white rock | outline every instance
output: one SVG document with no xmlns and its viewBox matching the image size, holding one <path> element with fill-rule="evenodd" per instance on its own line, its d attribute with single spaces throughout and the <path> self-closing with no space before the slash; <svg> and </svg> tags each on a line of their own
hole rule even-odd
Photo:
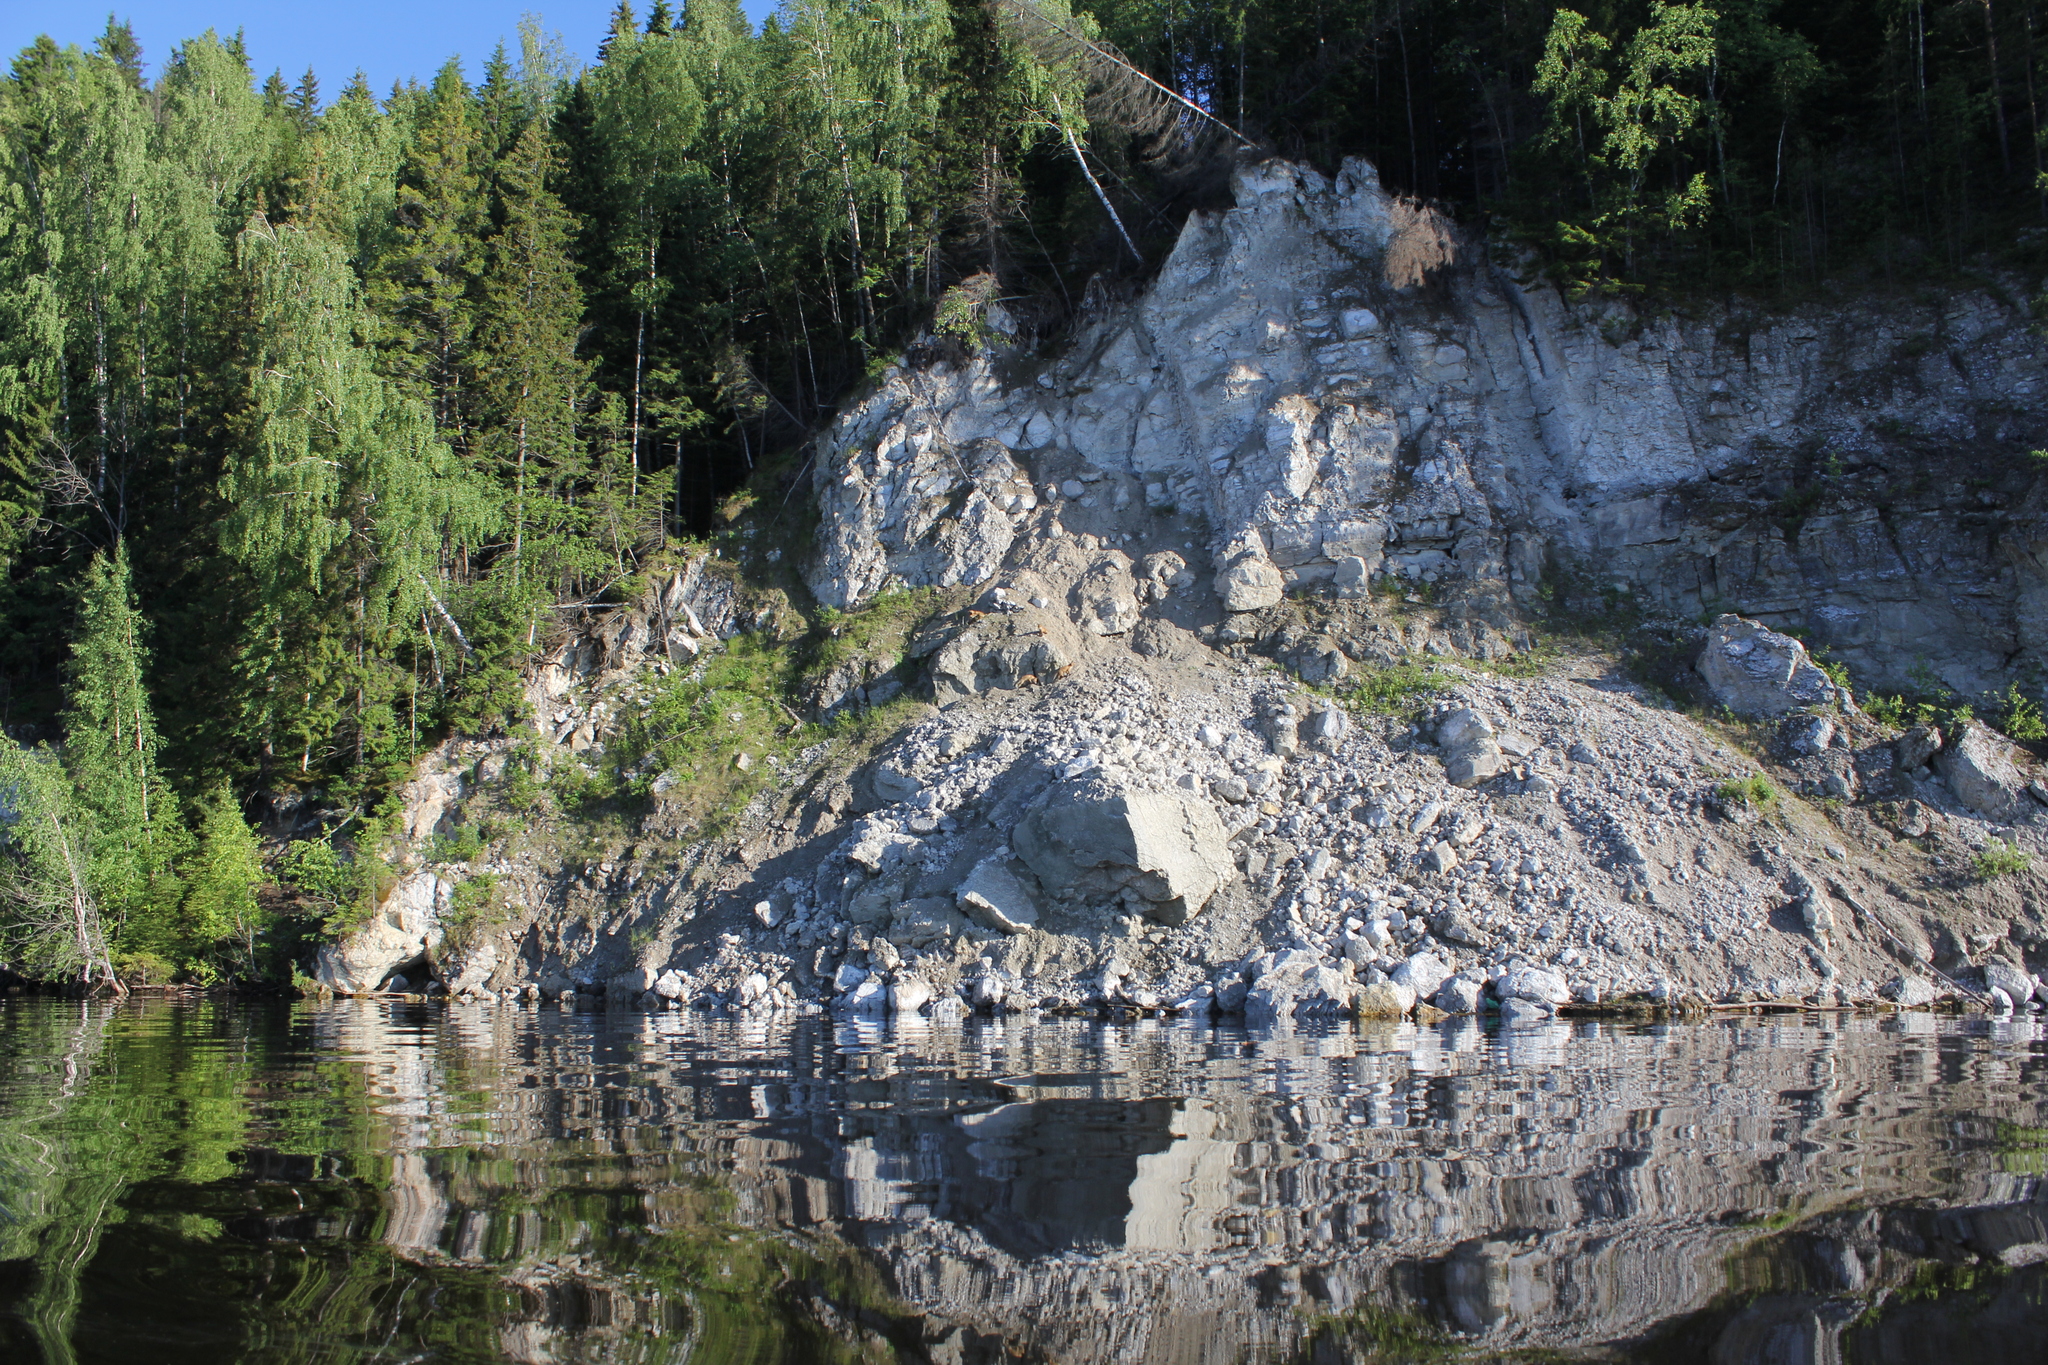
<svg viewBox="0 0 2048 1365">
<path fill-rule="evenodd" d="M 909 975 L 895 977 L 889 989 L 889 1004 L 891 1012 L 897 1014 L 915 1014 L 933 999 L 933 992 L 930 984 L 920 977 Z"/>
<path fill-rule="evenodd" d="M 1449 1014 L 1471 1014 L 1478 1010 L 1482 994 L 1482 984 L 1462 976 L 1455 976 L 1443 982 L 1434 995 L 1435 1006 Z"/>
<path fill-rule="evenodd" d="M 835 1004 L 835 1009 L 841 1012 L 859 1015 L 878 1015 L 887 1012 L 889 1005 L 889 990 L 878 978 L 868 977 L 840 997 Z"/>
<path fill-rule="evenodd" d="M 1507 972 L 1496 982 L 1496 994 L 1502 999 L 1525 999 L 1552 1005 L 1564 1004 L 1571 1000 L 1571 992 L 1561 974 L 1544 968 L 1522 967 Z"/>
<path fill-rule="evenodd" d="M 1390 975 L 1391 981 L 1414 990 L 1419 998 L 1428 998 L 1434 995 L 1451 973 L 1449 967 L 1432 953 L 1424 951 L 1413 954 L 1400 963 Z"/>
</svg>

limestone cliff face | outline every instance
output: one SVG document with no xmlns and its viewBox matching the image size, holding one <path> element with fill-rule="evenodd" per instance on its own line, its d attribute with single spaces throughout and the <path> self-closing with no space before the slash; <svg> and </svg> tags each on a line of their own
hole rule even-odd
<svg viewBox="0 0 2048 1365">
<path fill-rule="evenodd" d="M 821 602 L 854 606 L 889 585 L 979 585 L 1048 531 L 1116 545 L 1141 517 L 1170 509 L 1195 524 L 1223 607 L 1262 608 L 1293 587 L 1356 593 L 1379 574 L 1426 582 L 1493 615 L 1562 591 L 1625 591 L 1652 610 L 1691 619 L 1720 608 L 1807 630 L 1873 686 L 1904 687 L 1926 670 L 1966 695 L 2000 684 L 2048 646 L 2048 521 L 2027 450 L 2048 443 L 2042 346 L 2022 309 L 1990 292 L 1870 298 L 1767 314 L 1730 305 L 1663 314 L 1624 303 L 1575 303 L 1488 261 L 1479 243 L 1422 287 L 1395 288 L 1388 267 L 1415 215 L 1384 192 L 1370 166 L 1349 162 L 1335 180 L 1272 161 L 1238 172 L 1233 210 L 1191 217 L 1157 279 L 1132 303 L 1090 324 L 1056 363 L 1009 353 L 895 373 L 821 437 L 813 472 L 824 530 L 807 577 Z"/>
</svg>

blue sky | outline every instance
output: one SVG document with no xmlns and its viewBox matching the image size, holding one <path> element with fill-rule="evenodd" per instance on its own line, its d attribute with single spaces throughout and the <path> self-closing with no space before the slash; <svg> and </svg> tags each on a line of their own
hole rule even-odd
<svg viewBox="0 0 2048 1365">
<path fill-rule="evenodd" d="M 522 13 L 537 12 L 544 30 L 560 33 L 570 51 L 591 62 L 618 0 L 339 0 L 313 4 L 284 0 L 134 0 L 0 0 L 0 48 L 8 59 L 43 32 L 62 44 L 90 46 L 104 28 L 110 10 L 129 22 L 142 45 L 147 73 L 152 80 L 176 43 L 213 27 L 225 37 L 241 27 L 259 82 L 277 68 L 293 83 L 310 65 L 318 74 L 324 101 L 333 99 L 356 69 L 363 69 L 380 97 L 399 79 L 415 76 L 424 82 L 450 55 L 459 55 L 472 80 L 500 38 L 516 58 L 516 28 Z M 775 8 L 772 0 L 744 0 L 745 11 L 757 21 Z M 635 0 L 634 8 L 643 18 L 652 0 Z"/>
</svg>

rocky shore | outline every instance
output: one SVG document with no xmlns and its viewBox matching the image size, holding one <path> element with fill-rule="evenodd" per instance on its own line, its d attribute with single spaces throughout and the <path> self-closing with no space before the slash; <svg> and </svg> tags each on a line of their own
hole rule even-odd
<svg viewBox="0 0 2048 1365">
<path fill-rule="evenodd" d="M 1365 166 L 1330 181 L 1278 163 L 1240 172 L 1235 210 L 1193 218 L 1155 284 L 1048 362 L 1019 349 L 895 370 L 818 439 L 808 468 L 821 518 L 793 583 L 781 551 L 740 525 L 720 573 L 701 563 L 571 635 L 531 684 L 535 735 L 450 743 L 409 788 L 405 827 L 420 855 L 371 926 L 322 954 L 319 984 L 339 994 L 424 985 L 460 996 L 750 1011 L 1223 1013 L 1277 1026 L 1308 1017 L 1788 1006 L 2038 1009 L 2048 934 L 2032 852 L 2048 850 L 2048 796 L 2035 755 L 1972 717 L 1961 701 L 2010 684 L 2039 653 L 2034 603 L 2048 599 L 2036 538 L 2035 386 L 2048 381 L 2023 321 L 1975 297 L 1924 317 L 1909 308 L 1756 319 L 1740 356 L 1697 320 L 1599 314 L 1470 261 L 1431 285 L 1399 287 L 1375 269 L 1403 228 Z M 507 755 L 524 747 L 543 776 L 591 772 L 626 720 L 742 635 L 773 640 L 785 616 L 871 610 L 905 589 L 926 594 L 902 645 L 846 655 L 810 684 L 805 721 L 868 716 L 868 738 L 761 757 L 776 779 L 708 839 L 665 815 L 665 794 L 701 774 L 648 772 L 648 807 L 593 855 L 559 812 L 461 866 L 431 863 L 432 834 L 506 808 Z M 454 887 L 478 874 L 499 877 L 509 910 L 498 923 L 450 932 Z M 1879 721 L 1855 697 L 1929 681 L 1952 704 Z M 1930 480 L 1975 441 L 1989 480 Z M 1602 610 L 1608 623 L 1539 648 L 1538 634 Z M 1911 342 L 1924 323 L 1945 338 L 1944 378 Z"/>
</svg>

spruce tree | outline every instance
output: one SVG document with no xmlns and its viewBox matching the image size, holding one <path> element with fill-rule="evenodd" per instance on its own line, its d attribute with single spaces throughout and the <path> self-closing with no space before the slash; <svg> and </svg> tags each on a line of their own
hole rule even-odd
<svg viewBox="0 0 2048 1365">
<path fill-rule="evenodd" d="M 182 926 L 189 940 L 203 951 L 206 967 L 224 975 L 254 976 L 261 966 L 258 939 L 268 925 L 254 891 L 264 877 L 258 841 L 225 784 L 216 788 L 202 804 L 196 848 L 186 868 Z"/>
<path fill-rule="evenodd" d="M 160 742 L 145 680 L 148 657 L 144 621 L 133 598 L 129 560 L 124 546 L 110 555 L 96 554 L 88 565 L 80 587 L 62 723 L 65 735 L 65 766 L 75 786 L 78 806 L 93 826 L 93 879 L 116 918 L 147 914 L 153 882 L 166 870 L 161 829 L 176 822 L 176 812 L 158 768 Z"/>
<path fill-rule="evenodd" d="M 474 317 L 474 290 L 483 220 L 482 169 L 484 147 L 474 105 L 458 66 L 452 61 L 442 68 L 423 106 L 421 123 L 402 167 L 391 235 L 375 268 L 372 304 L 385 320 L 391 372 L 417 382 L 429 394 L 436 425 L 459 448 L 466 440 L 462 403 Z"/>
<path fill-rule="evenodd" d="M 502 226 L 492 242 L 484 294 L 478 365 L 488 459 L 510 491 L 511 577 L 516 586 L 525 580 L 528 558 L 537 550 L 543 574 L 563 566 L 571 493 L 581 472 L 577 425 L 589 368 L 576 354 L 584 301 L 569 251 L 574 224 L 547 184 L 557 165 L 554 146 L 538 124 L 530 124 L 500 166 L 499 201 Z"/>
</svg>

